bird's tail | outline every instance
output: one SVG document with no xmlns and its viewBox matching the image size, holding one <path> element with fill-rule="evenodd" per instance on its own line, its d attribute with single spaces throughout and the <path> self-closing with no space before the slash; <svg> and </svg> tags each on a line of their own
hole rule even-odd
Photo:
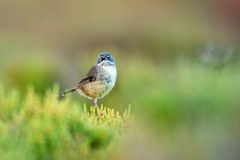
<svg viewBox="0 0 240 160">
<path fill-rule="evenodd" d="M 67 90 L 63 92 L 61 92 L 59 96 L 64 96 L 69 93 L 76 91 L 76 89 L 74 88 Z"/>
</svg>

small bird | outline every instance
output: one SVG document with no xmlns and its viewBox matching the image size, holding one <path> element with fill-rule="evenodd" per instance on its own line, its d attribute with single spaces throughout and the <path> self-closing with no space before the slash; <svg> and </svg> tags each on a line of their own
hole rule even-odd
<svg viewBox="0 0 240 160">
<path fill-rule="evenodd" d="M 79 83 L 76 87 L 73 88 L 60 93 L 60 96 L 64 96 L 69 93 L 76 91 L 83 96 L 87 97 L 87 98 L 91 99 L 94 104 L 95 108 L 98 108 L 97 101 L 98 99 L 102 98 L 108 94 L 114 86 L 116 81 L 117 75 L 116 67 L 115 62 L 113 58 L 110 53 L 106 52 L 102 52 L 98 57 L 95 64 L 89 71 L 86 75 Z"/>
</svg>

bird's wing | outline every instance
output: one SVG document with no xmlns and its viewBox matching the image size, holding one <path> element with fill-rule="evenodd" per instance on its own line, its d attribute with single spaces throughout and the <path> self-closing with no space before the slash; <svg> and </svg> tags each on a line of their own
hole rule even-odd
<svg viewBox="0 0 240 160">
<path fill-rule="evenodd" d="M 82 80 L 80 81 L 78 86 L 83 85 L 87 83 L 95 81 L 98 73 L 98 70 L 96 66 L 93 66 Z"/>
</svg>

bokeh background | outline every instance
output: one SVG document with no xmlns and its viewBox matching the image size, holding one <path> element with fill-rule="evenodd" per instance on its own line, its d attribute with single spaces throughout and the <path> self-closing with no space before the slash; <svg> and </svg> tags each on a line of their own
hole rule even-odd
<svg viewBox="0 0 240 160">
<path fill-rule="evenodd" d="M 116 85 L 110 94 L 97 103 L 118 110 L 122 113 L 130 104 L 135 115 L 136 124 L 130 131 L 123 141 L 118 157 L 121 159 L 240 159 L 240 129 L 239 125 L 240 105 L 239 97 L 240 85 L 239 55 L 240 23 L 240 2 L 236 0 L 174 1 L 161 0 L 135 1 L 131 0 L 113 1 L 108 0 L 102 1 L 78 1 L 34 0 L 13 1 L 1 0 L 0 6 L 0 82 L 10 90 L 19 90 L 23 98 L 28 86 L 33 85 L 37 93 L 43 96 L 47 88 L 51 88 L 55 82 L 59 85 L 61 91 L 75 86 L 92 66 L 100 53 L 106 51 L 112 54 L 116 62 L 118 73 Z M 92 105 L 89 100 L 73 93 L 73 100 L 79 103 L 80 108 L 84 103 L 88 106 Z"/>
</svg>

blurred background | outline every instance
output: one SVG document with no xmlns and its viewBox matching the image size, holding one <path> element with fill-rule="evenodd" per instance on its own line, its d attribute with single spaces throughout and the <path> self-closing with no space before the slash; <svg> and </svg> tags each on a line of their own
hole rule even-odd
<svg viewBox="0 0 240 160">
<path fill-rule="evenodd" d="M 112 54 L 116 62 L 118 73 L 116 85 L 111 93 L 97 103 L 120 111 L 121 113 L 131 104 L 137 123 L 129 132 L 121 146 L 121 150 L 117 158 L 122 159 L 227 159 L 240 159 L 240 136 L 239 120 L 240 106 L 239 95 L 240 85 L 239 81 L 240 75 L 239 65 L 240 13 L 240 2 L 236 0 L 174 1 L 161 0 L 135 1 L 131 0 L 113 1 L 108 0 L 102 1 L 77 1 L 73 0 L 65 1 L 50 0 L 46 1 L 34 0 L 13 1 L 1 0 L 0 8 L 0 82 L 9 89 L 19 90 L 24 98 L 27 86 L 33 85 L 37 93 L 43 96 L 47 88 L 51 88 L 54 83 L 58 83 L 61 91 L 74 87 L 93 65 L 99 53 L 107 51 Z M 80 108 L 84 103 L 88 106 L 93 105 L 89 100 L 73 92 L 73 100 L 78 102 Z"/>
</svg>

